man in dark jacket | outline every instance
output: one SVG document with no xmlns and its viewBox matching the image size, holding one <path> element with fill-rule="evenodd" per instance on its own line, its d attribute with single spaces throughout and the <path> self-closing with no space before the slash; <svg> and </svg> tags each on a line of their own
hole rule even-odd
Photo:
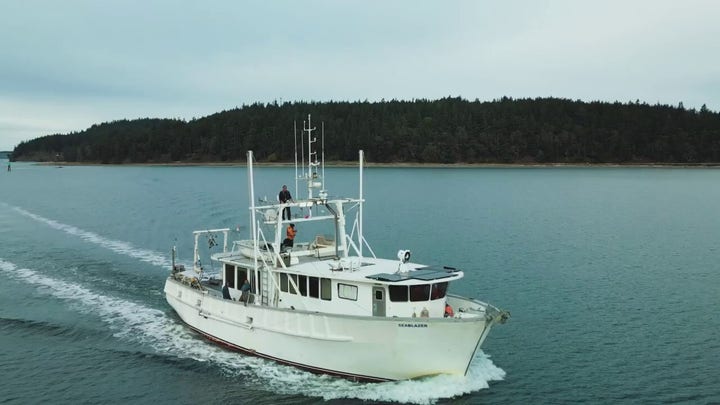
<svg viewBox="0 0 720 405">
<path fill-rule="evenodd" d="M 247 304 L 249 297 L 249 295 L 251 288 L 249 281 L 245 279 L 243 284 L 240 289 L 241 291 L 241 296 L 240 301 L 245 302 L 243 303 Z"/>
<path fill-rule="evenodd" d="M 281 203 L 293 202 L 292 197 L 286 185 L 282 185 L 282 189 L 279 193 L 278 198 Z M 290 207 L 284 207 L 282 214 L 282 218 L 283 220 L 287 219 L 291 219 L 291 214 Z"/>
</svg>

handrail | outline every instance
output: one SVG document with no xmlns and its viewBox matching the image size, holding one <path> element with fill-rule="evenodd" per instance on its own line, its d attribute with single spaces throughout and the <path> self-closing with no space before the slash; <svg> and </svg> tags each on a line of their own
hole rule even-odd
<svg viewBox="0 0 720 405">
<path fill-rule="evenodd" d="M 343 197 L 328 199 L 315 198 L 308 200 L 299 200 L 292 202 L 280 203 L 264 205 L 256 205 L 251 208 L 260 211 L 272 208 L 280 208 L 291 207 L 308 208 L 317 205 L 338 202 L 346 204 L 351 203 L 358 203 L 361 201 L 357 198 Z"/>
</svg>

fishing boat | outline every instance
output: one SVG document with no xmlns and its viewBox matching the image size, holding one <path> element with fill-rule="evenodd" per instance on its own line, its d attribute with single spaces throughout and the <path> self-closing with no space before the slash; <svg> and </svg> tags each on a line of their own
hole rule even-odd
<svg viewBox="0 0 720 405">
<path fill-rule="evenodd" d="M 359 151 L 358 198 L 330 197 L 325 187 L 324 146 L 320 161 L 315 150 L 316 138 L 309 115 L 301 133 L 302 160 L 299 164 L 296 151 L 295 178 L 296 192 L 299 184 L 307 191 L 302 198 L 273 202 L 255 198 L 253 151 L 247 153 L 250 224 L 248 238 L 234 240 L 235 231 L 228 228 L 195 230 L 193 264 L 187 268 L 177 262 L 174 247 L 172 271 L 165 284 L 164 290 L 168 303 L 188 326 L 213 341 L 240 351 L 304 369 L 364 381 L 402 380 L 442 374 L 466 375 L 473 358 L 493 326 L 508 319 L 509 313 L 487 303 L 453 294 L 451 287 L 463 281 L 464 272 L 456 267 L 415 263 L 409 250 L 399 249 L 396 259 L 378 258 L 363 235 L 363 151 Z M 307 238 L 291 238 L 289 229 L 300 225 L 305 229 L 326 229 Z M 209 258 L 219 272 L 209 276 L 201 259 L 202 249 L 210 249 Z"/>
</svg>

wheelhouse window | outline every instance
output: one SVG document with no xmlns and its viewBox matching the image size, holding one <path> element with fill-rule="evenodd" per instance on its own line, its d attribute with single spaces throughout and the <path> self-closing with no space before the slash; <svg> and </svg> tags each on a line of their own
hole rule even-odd
<svg viewBox="0 0 720 405">
<path fill-rule="evenodd" d="M 331 300 L 331 290 L 332 292 L 331 284 L 331 280 L 326 278 L 321 278 L 321 290 L 320 292 L 322 301 L 323 300 Z"/>
<path fill-rule="evenodd" d="M 319 298 L 319 278 L 317 277 L 309 277 L 308 280 L 308 288 L 309 296 L 315 298 Z"/>
<path fill-rule="evenodd" d="M 358 290 L 357 286 L 339 283 L 338 284 L 338 297 L 341 298 L 356 301 L 358 294 Z"/>
<path fill-rule="evenodd" d="M 408 287 L 403 285 L 390 285 L 389 288 L 389 296 L 391 302 L 408 302 Z"/>
<path fill-rule="evenodd" d="M 228 284 L 229 282 L 229 287 L 234 289 L 235 285 L 235 266 L 229 264 L 225 264 L 224 266 L 225 272 L 225 279 Z"/>
<path fill-rule="evenodd" d="M 448 286 L 448 282 L 440 282 L 442 283 L 437 283 L 432 285 L 431 296 L 431 300 L 433 300 L 445 298 Z"/>
<path fill-rule="evenodd" d="M 244 282 L 247 278 L 250 282 L 248 275 L 248 271 L 246 268 L 240 267 L 236 267 L 237 276 L 236 280 L 238 280 L 236 284 L 238 287 L 243 285 Z"/>
<path fill-rule="evenodd" d="M 298 287 L 301 295 L 303 296 L 307 296 L 307 276 L 302 275 L 298 277 Z"/>
<path fill-rule="evenodd" d="M 289 284 L 289 293 L 294 294 L 298 294 L 296 287 L 294 287 L 298 285 L 298 275 L 296 274 L 290 274 L 289 277 L 291 281 Z"/>
<path fill-rule="evenodd" d="M 325 278 L 311 277 L 300 275 L 283 273 L 279 273 L 279 285 L 282 292 L 293 294 L 299 294 L 303 296 L 308 296 L 312 298 L 320 298 L 324 300 L 330 301 L 332 294 L 332 284 L 331 279 Z M 297 287 L 297 290 L 293 285 L 293 281 Z M 355 300 L 357 296 L 357 292 L 355 292 Z"/>
<path fill-rule="evenodd" d="M 426 301 L 429 299 L 431 286 L 428 284 L 424 284 L 422 285 L 415 285 L 409 286 L 410 297 L 410 301 L 416 302 L 419 301 Z"/>
</svg>

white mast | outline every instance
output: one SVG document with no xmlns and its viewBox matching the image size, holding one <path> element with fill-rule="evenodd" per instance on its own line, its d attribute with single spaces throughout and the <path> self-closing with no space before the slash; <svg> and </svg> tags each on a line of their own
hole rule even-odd
<svg viewBox="0 0 720 405">
<path fill-rule="evenodd" d="M 303 121 L 303 130 L 301 133 L 301 143 L 300 141 L 301 148 L 301 168 L 302 172 L 301 177 L 305 178 L 305 169 L 304 148 L 304 139 L 305 125 L 305 121 Z"/>
<path fill-rule="evenodd" d="M 363 177 L 364 157 L 364 153 L 363 150 L 359 150 L 359 196 L 358 219 L 358 245 L 359 251 L 358 253 L 361 260 L 363 256 L 363 246 L 364 242 L 363 231 Z"/>
<path fill-rule="evenodd" d="M 294 148 L 295 170 L 295 185 L 293 194 L 297 197 L 298 183 L 298 166 L 297 145 L 297 128 L 296 121 L 294 121 Z"/>
<path fill-rule="evenodd" d="M 319 196 L 322 200 L 327 198 L 327 191 L 325 181 L 325 171 L 324 138 L 324 120 L 321 127 L 321 135 L 322 155 L 321 159 L 322 165 L 322 173 L 321 177 L 322 185 Z"/>
<path fill-rule="evenodd" d="M 249 196 L 250 200 L 251 220 L 252 226 L 251 228 L 252 232 L 254 256 L 254 268 L 257 269 L 257 258 L 259 254 L 259 250 L 257 234 L 256 212 L 255 207 L 254 187 L 253 170 L 253 153 L 251 149 L 247 153 L 248 177 Z"/>
<path fill-rule="evenodd" d="M 317 160 L 317 152 L 312 150 L 312 144 L 318 140 L 312 136 L 312 131 L 317 130 L 311 124 L 311 116 L 309 113 L 308 116 L 307 127 L 304 127 L 304 131 L 307 131 L 308 141 L 308 171 L 307 175 L 308 189 L 308 199 L 313 199 L 313 193 L 312 188 L 317 187 L 321 185 L 321 183 L 315 181 L 318 176 L 317 171 L 317 167 L 319 164 Z"/>
</svg>

